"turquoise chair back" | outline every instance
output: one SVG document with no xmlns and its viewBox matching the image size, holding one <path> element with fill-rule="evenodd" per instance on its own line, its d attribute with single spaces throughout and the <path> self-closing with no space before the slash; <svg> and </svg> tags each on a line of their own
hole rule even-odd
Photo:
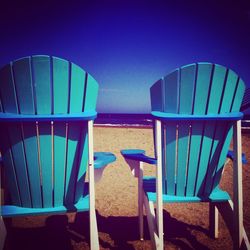
<svg viewBox="0 0 250 250">
<path fill-rule="evenodd" d="M 86 187 L 85 182 L 86 170 L 88 162 L 88 132 L 87 121 L 81 121 L 53 120 L 53 116 L 67 114 L 68 116 L 88 111 L 95 111 L 98 88 L 97 82 L 87 73 L 75 64 L 59 58 L 40 55 L 20 59 L 5 66 L 0 70 L 0 112 L 24 115 L 44 115 L 51 116 L 51 121 L 36 121 L 35 117 L 33 121 L 1 123 L 1 130 L 0 150 L 2 155 L 4 170 L 12 205 L 33 208 L 47 208 L 59 206 L 69 206 L 76 203 L 82 196 Z"/>
<path fill-rule="evenodd" d="M 162 133 L 163 177 L 163 193 L 170 195 L 207 198 L 218 187 L 230 142 L 232 137 L 232 122 L 224 121 L 216 121 L 184 121 L 180 122 L 174 121 L 163 122 Z M 192 114 L 196 115 L 213 114 L 219 114 L 239 111 L 245 88 L 245 85 L 238 75 L 231 70 L 217 64 L 203 63 L 198 63 L 185 66 L 174 71 L 154 84 L 151 88 L 151 101 L 152 111 L 158 111 L 177 114 Z"/>
</svg>

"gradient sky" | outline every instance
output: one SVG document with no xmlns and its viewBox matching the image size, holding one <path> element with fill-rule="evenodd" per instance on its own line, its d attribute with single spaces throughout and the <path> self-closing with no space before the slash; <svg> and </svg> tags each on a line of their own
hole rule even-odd
<svg viewBox="0 0 250 250">
<path fill-rule="evenodd" d="M 245 1 L 218 1 L 167 1 L 147 0 L 121 1 L 117 0 L 109 1 L 54 1 L 48 2 L 8 1 L 8 5 L 1 6 L 0 13 L 0 62 L 1 66 L 12 60 L 25 56 L 35 54 L 45 54 L 58 56 L 69 60 L 79 65 L 95 77 L 100 86 L 97 111 L 108 113 L 145 113 L 150 111 L 149 87 L 158 79 L 174 69 L 185 64 L 201 61 L 206 61 L 221 64 L 234 70 L 241 76 L 248 86 L 250 86 L 250 4 Z"/>
</svg>

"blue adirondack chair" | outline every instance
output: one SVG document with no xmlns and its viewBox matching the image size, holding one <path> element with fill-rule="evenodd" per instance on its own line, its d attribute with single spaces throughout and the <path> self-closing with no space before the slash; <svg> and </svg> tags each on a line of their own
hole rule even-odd
<svg viewBox="0 0 250 250">
<path fill-rule="evenodd" d="M 250 108 L 250 88 L 246 88 L 244 94 L 242 102 L 240 109 L 240 111 L 244 113 L 244 117 L 245 116 L 245 112 Z M 227 156 L 229 158 L 232 160 L 234 160 L 234 154 L 232 150 L 229 150 Z M 246 164 L 247 162 L 247 161 L 245 153 L 242 153 L 242 163 Z"/>
<path fill-rule="evenodd" d="M 143 206 L 146 211 L 152 244 L 155 249 L 164 249 L 163 228 L 163 203 L 186 202 L 208 202 L 210 209 L 210 229 L 213 237 L 218 237 L 218 210 L 220 212 L 227 224 L 234 241 L 234 247 L 239 248 L 243 243 L 249 247 L 248 240 L 243 225 L 242 194 L 241 123 L 242 113 L 239 112 L 245 88 L 243 81 L 231 70 L 216 64 L 202 63 L 188 65 L 175 70 L 155 83 L 150 89 L 151 97 L 152 115 L 155 121 L 155 146 L 156 158 L 147 157 L 144 150 L 135 149 L 121 150 L 122 154 L 130 166 L 134 174 L 138 179 L 138 205 L 140 238 L 143 239 Z M 234 154 L 236 158 L 234 162 L 234 198 L 233 202 L 227 192 L 220 189 L 219 185 L 232 135 L 233 135 Z M 143 176 L 143 162 L 157 165 L 156 172 L 156 177 Z M 156 203 L 156 216 L 154 210 L 154 203 Z"/>
<path fill-rule="evenodd" d="M 240 110 L 241 111 L 243 112 L 250 108 L 250 88 L 246 88 L 243 98 L 242 104 Z"/>
<path fill-rule="evenodd" d="M 91 249 L 99 249 L 99 245 L 95 209 L 94 175 L 100 175 L 105 165 L 114 161 L 116 157 L 110 153 L 99 152 L 93 155 L 93 121 L 96 116 L 96 102 L 98 91 L 98 85 L 92 76 L 76 65 L 60 58 L 41 55 L 18 59 L 3 67 L 0 72 L 0 150 L 2 157 L 2 166 L 7 185 L 5 189 L 9 194 L 11 203 L 2 205 L 0 227 L 1 232 L 0 241 L 0 250 L 3 246 L 6 230 L 3 221 L 3 217 L 8 217 L 85 211 L 90 211 L 90 241 Z M 89 182 L 86 181 L 86 174 L 88 168 Z"/>
</svg>

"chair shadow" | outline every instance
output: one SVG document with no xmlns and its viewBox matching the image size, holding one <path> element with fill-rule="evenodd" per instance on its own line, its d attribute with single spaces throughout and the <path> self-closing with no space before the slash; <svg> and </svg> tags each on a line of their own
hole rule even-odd
<svg viewBox="0 0 250 250">
<path fill-rule="evenodd" d="M 67 215 L 53 215 L 45 218 L 45 225 L 41 227 L 24 228 L 28 226 L 26 223 L 17 227 L 12 227 L 10 220 L 6 223 L 8 233 L 7 234 L 4 250 L 20 249 L 31 250 L 43 250 L 45 249 L 52 250 L 60 249 L 65 250 L 69 250 L 73 249 L 71 242 L 71 236 L 68 231 L 68 219 Z M 32 220 L 36 220 L 36 216 L 32 216 Z"/>
<path fill-rule="evenodd" d="M 112 247 L 107 241 L 100 240 L 100 244 L 103 248 L 114 249 L 135 249 L 133 245 L 129 242 L 137 241 L 137 246 L 142 247 L 139 249 L 143 249 L 143 242 L 140 242 L 139 238 L 138 221 L 138 217 L 113 216 L 105 217 L 101 215 L 97 211 L 98 232 L 108 234 L 111 239 L 114 243 Z M 204 245 L 196 239 L 196 238 L 192 233 L 193 230 L 198 231 L 206 235 L 209 235 L 209 231 L 200 226 L 192 225 L 180 221 L 174 218 L 164 209 L 163 215 L 164 223 L 164 240 L 170 242 L 178 247 L 182 249 L 209 249 Z M 74 224 L 72 224 L 73 228 L 77 231 L 81 226 L 81 222 L 84 218 L 83 219 L 84 214 L 78 213 Z M 144 240 L 150 240 L 150 237 L 147 222 L 146 216 L 144 216 Z M 87 232 L 83 232 L 83 228 L 78 232 L 81 236 L 84 233 L 89 233 L 87 228 Z"/>
<path fill-rule="evenodd" d="M 64 250 L 73 250 L 75 244 L 82 249 L 89 249 L 89 236 L 89 216 L 88 212 L 82 212 L 76 214 L 74 223 L 69 222 L 67 215 L 54 215 L 50 216 L 45 219 L 45 225 L 41 227 L 30 228 L 20 227 L 10 227 L 7 222 L 8 232 L 4 250 L 21 249 L 31 250 L 35 249 L 40 250 L 44 249 L 53 250 L 59 249 Z M 135 242 L 139 249 L 143 249 L 144 243 L 139 241 L 138 221 L 138 217 L 114 216 L 104 217 L 97 212 L 98 231 L 105 234 L 104 237 L 99 237 L 101 247 L 108 249 L 124 249 L 131 250 L 135 248 L 131 242 Z M 182 249 L 208 249 L 207 247 L 197 240 L 195 236 L 191 233 L 191 230 L 195 230 L 208 235 L 208 230 L 205 229 L 199 226 L 192 225 L 179 221 L 171 216 L 168 212 L 164 210 L 164 240 L 173 244 Z M 146 217 L 144 215 L 144 239 L 148 241 L 150 240 Z M 113 243 L 111 244 L 107 238 L 110 238 Z M 72 244 L 72 239 L 76 243 Z"/>
<path fill-rule="evenodd" d="M 200 242 L 197 239 L 192 233 L 193 230 L 198 231 L 204 234 L 205 235 L 209 236 L 209 231 L 206 229 L 200 226 L 190 224 L 180 221 L 173 217 L 166 211 L 164 210 L 163 214 L 164 226 L 164 240 L 166 240 L 172 243 L 177 246 L 181 249 L 210 249 L 204 245 Z M 181 239 L 179 238 L 183 238 L 183 240 Z M 188 242 L 189 244 L 186 243 Z"/>
</svg>

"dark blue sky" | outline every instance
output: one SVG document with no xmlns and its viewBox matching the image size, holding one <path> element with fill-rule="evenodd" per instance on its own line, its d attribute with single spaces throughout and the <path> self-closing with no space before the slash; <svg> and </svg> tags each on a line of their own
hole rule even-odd
<svg viewBox="0 0 250 250">
<path fill-rule="evenodd" d="M 242 1 L 206 1 L 159 1 L 155 0 L 113 1 L 54 1 L 48 2 L 9 1 L 7 5 L 0 7 L 0 66 L 14 59 L 33 54 L 47 54 L 62 57 L 78 64 L 94 76 L 100 85 L 100 89 L 97 109 L 99 112 L 134 113 L 150 112 L 149 92 L 149 87 L 158 79 L 177 67 L 194 62 L 203 61 L 218 63 L 233 69 L 241 76 L 248 86 L 250 86 L 250 10 L 249 3 Z"/>
</svg>

